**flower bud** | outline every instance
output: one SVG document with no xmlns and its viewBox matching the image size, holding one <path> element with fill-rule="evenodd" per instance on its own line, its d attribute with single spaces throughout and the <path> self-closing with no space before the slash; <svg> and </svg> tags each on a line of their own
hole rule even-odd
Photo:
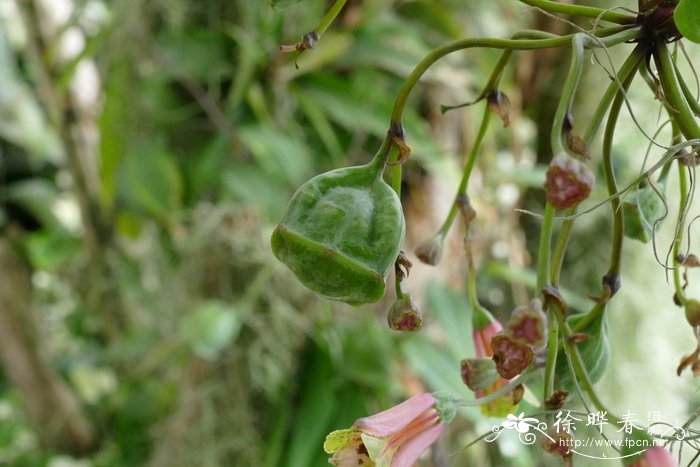
<svg viewBox="0 0 700 467">
<path fill-rule="evenodd" d="M 388 316 L 388 323 L 390 328 L 396 331 L 405 332 L 415 332 L 420 330 L 422 326 L 422 318 L 420 310 L 417 307 L 409 294 L 399 297 L 389 311 Z"/>
<path fill-rule="evenodd" d="M 498 115 L 501 119 L 504 127 L 508 127 L 510 124 L 509 114 L 510 115 L 511 104 L 509 98 L 504 93 L 499 90 L 494 90 L 488 94 L 487 98 L 489 110 Z"/>
<path fill-rule="evenodd" d="M 478 391 L 487 389 L 497 380 L 499 376 L 497 371 L 495 362 L 489 358 L 468 358 L 461 361 L 461 374 L 463 382 L 473 391 Z"/>
<path fill-rule="evenodd" d="M 544 450 L 548 453 L 556 456 L 567 457 L 572 455 L 571 449 L 574 444 L 574 436 L 569 432 L 562 430 L 557 431 L 550 429 L 542 439 L 541 443 Z"/>
<path fill-rule="evenodd" d="M 444 235 L 439 234 L 421 243 L 414 252 L 420 261 L 426 264 L 434 266 L 439 264 L 442 256 L 444 244 Z"/>
<path fill-rule="evenodd" d="M 547 201 L 556 209 L 561 210 L 576 206 L 588 197 L 594 185 L 594 176 L 585 164 L 569 156 L 565 153 L 560 153 L 551 162 L 546 175 L 545 189 L 547 190 Z"/>
<path fill-rule="evenodd" d="M 493 359 L 496 364 L 496 368 L 501 377 L 507 379 L 511 379 L 518 375 L 530 366 L 534 359 L 534 350 L 528 345 L 520 343 L 508 336 L 498 333 L 491 341 L 491 345 L 493 352 Z"/>
<path fill-rule="evenodd" d="M 536 349 L 540 349 L 544 347 L 547 341 L 547 317 L 543 311 L 541 301 L 535 298 L 529 305 L 518 307 L 512 312 L 510 320 L 506 325 L 506 334 L 518 343 L 530 345 Z"/>
</svg>

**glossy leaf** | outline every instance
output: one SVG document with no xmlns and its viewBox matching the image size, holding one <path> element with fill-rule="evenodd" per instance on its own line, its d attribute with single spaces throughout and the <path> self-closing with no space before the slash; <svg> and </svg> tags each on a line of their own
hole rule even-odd
<svg viewBox="0 0 700 467">
<path fill-rule="evenodd" d="M 684 37 L 693 42 L 700 43 L 700 0 L 681 0 L 676 7 L 674 14 L 674 20 L 679 31 Z"/>
</svg>

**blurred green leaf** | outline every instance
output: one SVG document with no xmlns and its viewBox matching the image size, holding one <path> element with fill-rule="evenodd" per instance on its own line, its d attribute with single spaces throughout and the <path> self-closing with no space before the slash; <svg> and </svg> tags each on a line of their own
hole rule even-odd
<svg viewBox="0 0 700 467">
<path fill-rule="evenodd" d="M 28 255 L 33 266 L 38 270 L 53 271 L 57 270 L 61 267 L 67 265 L 79 255 L 83 248 L 81 240 L 77 237 L 62 229 L 52 229 L 48 230 L 41 230 L 28 235 L 25 240 Z"/>
<path fill-rule="evenodd" d="M 64 228 L 53 211 L 54 203 L 58 195 L 58 191 L 54 184 L 48 180 L 37 178 L 33 178 L 13 183 L 5 188 L 5 199 L 16 203 L 24 208 L 39 220 L 43 226 L 59 229 Z"/>
<path fill-rule="evenodd" d="M 276 8 L 281 9 L 285 8 L 291 5 L 298 3 L 303 0 L 267 0 L 270 5 Z"/>
<path fill-rule="evenodd" d="M 120 176 L 120 190 L 133 205 L 162 220 L 167 219 L 170 214 L 180 208 L 183 189 L 183 184 L 180 172 L 171 155 L 161 146 L 157 144 L 148 144 L 141 147 L 139 151 L 130 154 L 122 160 Z"/>
<path fill-rule="evenodd" d="M 181 334 L 197 355 L 204 359 L 213 360 L 230 342 L 237 334 L 241 325 L 239 316 L 234 308 L 225 302 L 217 301 L 208 301 L 200 304 L 182 318 L 180 325 Z"/>
</svg>

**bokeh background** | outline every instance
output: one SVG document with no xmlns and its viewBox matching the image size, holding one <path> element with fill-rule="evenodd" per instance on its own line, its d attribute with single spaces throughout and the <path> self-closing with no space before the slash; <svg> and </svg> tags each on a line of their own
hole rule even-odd
<svg viewBox="0 0 700 467">
<path fill-rule="evenodd" d="M 456 53 L 433 67 L 411 99 L 404 119 L 412 155 L 404 167 L 403 200 L 408 226 L 405 250 L 415 265 L 406 286 L 424 311 L 424 328 L 419 334 L 397 335 L 385 325 L 392 294 L 376 305 L 357 308 L 321 300 L 308 291 L 270 254 L 269 237 L 295 188 L 316 173 L 369 161 L 386 132 L 394 96 L 412 67 L 437 44 L 468 36 L 507 37 L 518 29 L 535 27 L 558 33 L 572 32 L 573 25 L 538 13 L 515 1 L 351 0 L 316 48 L 298 58 L 277 51 L 314 27 L 332 2 L 305 0 L 297 3 L 229 0 L 0 0 L 0 465 L 65 467 L 108 466 L 320 466 L 328 461 L 321 448 L 325 434 L 424 390 L 447 390 L 466 399 L 474 396 L 459 380 L 459 360 L 473 354 L 469 308 L 464 289 L 463 231 L 452 229 L 443 263 L 437 268 L 419 265 L 412 250 L 435 232 L 448 208 L 482 113 L 481 106 L 441 114 L 440 106 L 465 102 L 480 92 L 500 54 L 486 50 Z M 541 212 L 551 119 L 570 58 L 565 49 L 515 54 L 501 86 L 512 102 L 510 129 L 492 124 L 469 191 L 478 214 L 474 229 L 480 300 L 500 319 L 535 295 L 532 262 L 540 222 L 515 208 Z M 697 384 L 690 374 L 674 375 L 680 358 L 694 349 L 694 339 L 681 310 L 673 305 L 671 286 L 650 245 L 628 240 L 625 245 L 623 287 L 608 309 L 613 359 L 598 389 L 616 413 L 634 412 L 642 424 L 652 415 L 679 425 L 698 407 Z M 477 409 L 464 410 L 424 461 L 426 466 L 491 465 L 561 465 L 557 460 L 510 437 L 461 449 L 502 420 L 484 418 Z M 565 297 L 576 311 L 587 310 L 605 272 L 610 236 L 609 208 L 605 206 L 578 220 L 562 274 Z M 640 172 L 648 144 L 626 112 L 614 143 L 619 179 L 631 180 Z M 575 108 L 576 123 L 583 129 L 609 80 L 599 63 L 588 61 Z M 660 104 L 640 79 L 628 96 L 638 121 L 651 135 L 663 121 Z M 662 260 L 670 243 L 677 206 L 674 175 L 667 188 L 670 212 L 658 235 L 657 249 Z M 700 297 L 700 274 L 690 270 L 689 296 Z M 618 65 L 632 46 L 624 45 L 609 52 Z M 524 411 L 537 412 L 536 400 L 526 395 Z M 606 198 L 600 182 L 590 202 Z M 687 47 L 690 57 L 700 58 L 697 48 Z M 657 138 L 669 142 L 668 127 Z M 599 143 L 590 149 L 598 162 Z"/>
</svg>

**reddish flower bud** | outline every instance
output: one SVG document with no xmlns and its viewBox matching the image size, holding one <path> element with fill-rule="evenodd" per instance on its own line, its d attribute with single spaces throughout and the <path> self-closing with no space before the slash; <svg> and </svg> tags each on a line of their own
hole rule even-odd
<svg viewBox="0 0 700 467">
<path fill-rule="evenodd" d="M 572 455 L 571 449 L 574 447 L 574 436 L 569 432 L 562 430 L 556 431 L 551 429 L 547 431 L 547 436 L 543 436 L 541 443 L 544 450 L 548 453 L 556 456 L 567 457 Z"/>
<path fill-rule="evenodd" d="M 547 317 L 542 309 L 542 303 L 537 299 L 533 299 L 529 305 L 519 307 L 513 310 L 511 317 L 506 326 L 506 334 L 518 343 L 530 345 L 536 349 L 543 348 L 547 341 Z"/>
<path fill-rule="evenodd" d="M 546 176 L 545 188 L 547 191 L 547 201 L 555 208 L 561 210 L 576 206 L 588 197 L 594 185 L 594 176 L 585 164 L 571 157 L 564 153 L 560 153 L 552 161 L 548 169 Z"/>
<path fill-rule="evenodd" d="M 534 350 L 528 345 L 517 342 L 512 338 L 502 334 L 497 334 L 491 341 L 491 347 L 494 354 L 493 359 L 496 364 L 496 368 L 498 372 L 503 378 L 508 379 L 513 378 L 521 373 L 530 366 L 534 359 Z"/>
<path fill-rule="evenodd" d="M 415 304 L 410 295 L 405 295 L 397 300 L 389 311 L 387 319 L 390 328 L 396 331 L 405 332 L 415 332 L 420 330 L 422 326 L 422 318 L 421 313 Z"/>
</svg>

